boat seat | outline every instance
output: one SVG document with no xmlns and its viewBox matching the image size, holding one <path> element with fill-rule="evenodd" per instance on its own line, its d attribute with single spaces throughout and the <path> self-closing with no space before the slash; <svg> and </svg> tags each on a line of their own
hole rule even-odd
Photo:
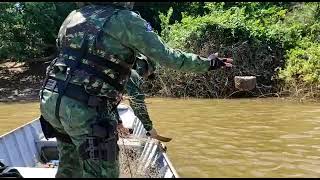
<svg viewBox="0 0 320 180">
<path fill-rule="evenodd" d="M 48 140 L 44 137 L 42 138 L 38 141 L 36 141 L 36 142 L 38 149 L 41 149 L 43 147 L 53 147 L 57 146 L 56 138 L 49 138 Z"/>
<path fill-rule="evenodd" d="M 58 154 L 57 143 L 56 138 L 52 138 L 47 140 L 46 138 L 42 138 L 41 140 L 37 142 L 37 144 L 40 154 L 40 158 L 41 162 L 45 163 L 49 162 L 53 160 L 58 160 L 59 158 Z M 118 142 L 118 144 L 120 148 L 123 147 L 127 149 L 130 149 L 140 154 L 142 152 L 143 146 L 143 142 L 141 139 L 133 138 L 120 138 Z"/>
<path fill-rule="evenodd" d="M 17 170 L 22 177 L 25 178 L 55 178 L 55 175 L 57 171 L 57 168 L 43 168 L 25 167 L 10 167 L 6 169 L 5 168 L 4 172 L 9 172 L 13 170 Z"/>
<path fill-rule="evenodd" d="M 118 143 L 119 146 L 123 145 L 128 146 L 141 147 L 142 143 L 142 140 L 139 138 L 119 138 Z M 46 138 L 43 138 L 36 142 L 38 149 L 41 149 L 43 147 L 56 147 L 57 145 L 57 143 L 56 138 L 51 138 L 47 140 Z"/>
</svg>

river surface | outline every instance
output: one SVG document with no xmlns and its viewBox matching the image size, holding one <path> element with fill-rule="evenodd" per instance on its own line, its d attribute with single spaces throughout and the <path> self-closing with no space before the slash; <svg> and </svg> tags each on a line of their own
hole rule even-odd
<svg viewBox="0 0 320 180">
<path fill-rule="evenodd" d="M 310 103 L 298 103 L 276 99 L 240 99 L 230 100 L 169 99 L 153 98 L 146 100 L 150 115 L 159 134 L 173 138 L 172 142 L 166 143 L 169 157 L 181 177 L 316 177 L 320 178 L 320 104 Z M 13 103 L 9 104 L 0 104 L 0 135 L 37 117 L 39 113 L 39 103 L 26 103 L 22 104 Z"/>
</svg>

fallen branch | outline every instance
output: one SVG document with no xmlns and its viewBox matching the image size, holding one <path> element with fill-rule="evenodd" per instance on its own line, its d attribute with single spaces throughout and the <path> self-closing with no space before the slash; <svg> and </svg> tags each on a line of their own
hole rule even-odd
<svg viewBox="0 0 320 180">
<path fill-rule="evenodd" d="M 36 58 L 29 60 L 28 60 L 24 62 L 29 64 L 32 63 L 43 62 L 47 62 L 53 60 L 56 56 L 55 52 L 54 54 L 53 54 L 49 56 L 40 58 Z"/>
</svg>

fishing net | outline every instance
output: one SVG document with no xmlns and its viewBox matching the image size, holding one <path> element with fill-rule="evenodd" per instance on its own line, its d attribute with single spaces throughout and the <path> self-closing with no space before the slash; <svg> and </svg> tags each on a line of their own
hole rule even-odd
<svg viewBox="0 0 320 180">
<path fill-rule="evenodd" d="M 123 144 L 121 146 L 121 139 L 120 142 L 120 147 L 119 145 L 120 151 L 119 155 L 120 169 L 120 177 L 142 178 L 159 178 L 161 177 L 163 173 L 161 167 L 162 167 L 160 163 L 159 158 L 161 155 L 159 149 L 158 145 L 156 149 L 153 149 L 155 153 L 151 153 L 151 155 L 149 156 L 141 156 L 143 155 L 143 151 L 145 147 L 139 147 L 127 146 Z M 141 138 L 141 141 L 145 141 L 145 139 Z M 151 147 L 150 150 L 152 151 Z"/>
</svg>

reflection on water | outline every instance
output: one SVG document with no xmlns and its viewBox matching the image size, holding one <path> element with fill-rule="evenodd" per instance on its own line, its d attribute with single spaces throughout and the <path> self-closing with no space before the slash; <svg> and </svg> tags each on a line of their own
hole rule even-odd
<svg viewBox="0 0 320 180">
<path fill-rule="evenodd" d="M 147 100 L 150 115 L 159 134 L 174 138 L 171 142 L 167 144 L 169 157 L 180 175 L 184 177 L 320 177 L 320 111 L 319 104 L 301 104 L 273 99 L 248 99 L 226 100 L 197 100 L 167 99 L 153 98 Z M 0 104 L 0 134 L 25 123 L 37 117 L 39 112 L 39 103 L 28 103 L 26 104 Z"/>
<path fill-rule="evenodd" d="M 300 104 L 273 99 L 260 99 L 250 100 L 246 99 L 236 100 L 195 100 L 159 99 L 150 99 L 148 105 L 150 114 L 159 133 L 168 136 L 173 137 L 173 141 L 166 144 L 168 148 L 168 153 L 179 174 L 183 177 L 320 177 L 320 110 L 317 104 Z"/>
</svg>

